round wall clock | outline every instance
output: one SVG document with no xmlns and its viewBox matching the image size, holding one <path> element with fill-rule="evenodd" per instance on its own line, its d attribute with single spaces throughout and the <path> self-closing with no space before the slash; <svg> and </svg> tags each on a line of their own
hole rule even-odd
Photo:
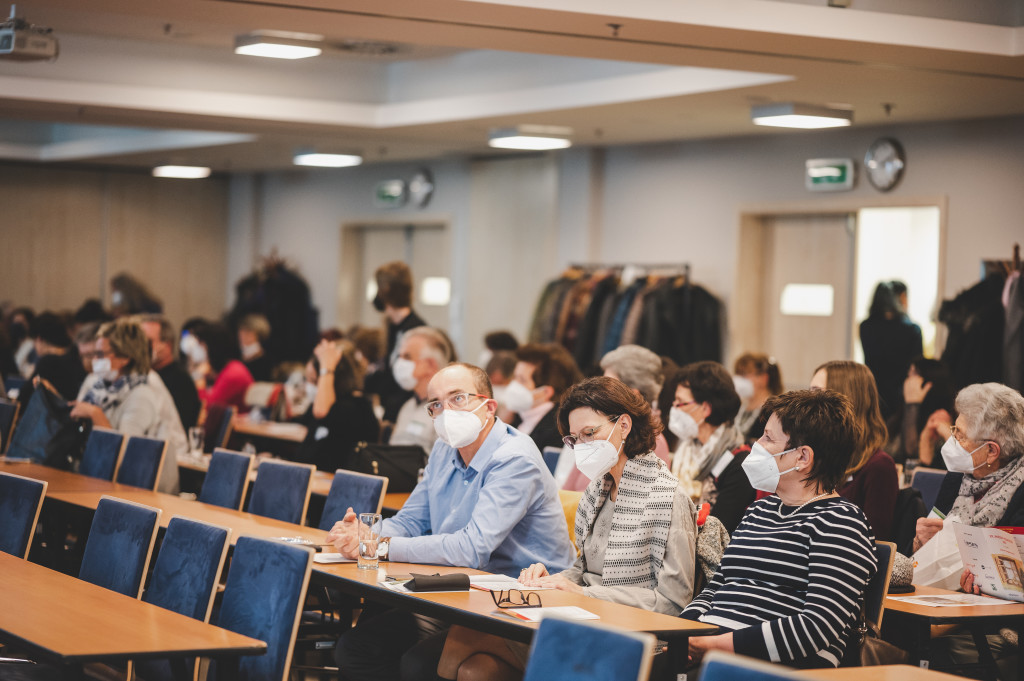
<svg viewBox="0 0 1024 681">
<path fill-rule="evenodd" d="M 892 138 L 880 138 L 871 144 L 865 155 L 864 162 L 865 173 L 872 185 L 881 191 L 889 191 L 898 184 L 903 174 L 906 164 L 905 153 L 900 143 Z"/>
</svg>

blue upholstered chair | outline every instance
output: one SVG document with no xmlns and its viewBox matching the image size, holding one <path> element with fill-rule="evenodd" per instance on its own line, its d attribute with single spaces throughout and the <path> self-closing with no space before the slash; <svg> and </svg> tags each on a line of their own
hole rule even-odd
<svg viewBox="0 0 1024 681">
<path fill-rule="evenodd" d="M 124 434 L 110 429 L 94 427 L 88 437 L 79 470 L 81 474 L 110 481 L 113 480 L 125 438 Z"/>
<path fill-rule="evenodd" d="M 216 624 L 220 627 L 267 642 L 267 653 L 261 656 L 247 656 L 239 661 L 239 677 L 244 681 L 283 681 L 288 675 L 300 613 L 310 574 L 313 552 L 309 549 L 280 542 L 249 537 L 239 537 L 234 550 L 222 602 Z M 211 664 L 208 680 L 218 679 L 216 664 Z"/>
<path fill-rule="evenodd" d="M 546 681 L 552 679 L 563 681 L 645 681 L 649 677 L 655 639 L 651 634 L 627 632 L 601 624 L 552 618 L 543 619 L 534 637 L 524 675 L 523 681 Z"/>
<path fill-rule="evenodd" d="M 141 596 L 143 582 L 149 563 L 158 528 L 161 510 L 133 502 L 103 496 L 97 507 L 85 547 L 79 578 L 122 594 L 137 598 Z"/>
<path fill-rule="evenodd" d="M 558 463 L 562 452 L 562 449 L 558 447 L 544 447 L 542 451 L 542 457 L 551 474 L 554 475 Z"/>
<path fill-rule="evenodd" d="M 880 630 L 884 608 L 884 604 L 892 574 L 892 570 L 896 551 L 895 543 L 876 541 L 875 546 L 878 563 L 878 570 L 866 585 L 864 606 L 865 616 L 868 622 Z"/>
<path fill-rule="evenodd" d="M 230 529 L 181 517 L 174 517 L 169 522 L 154 563 L 151 579 L 143 597 L 144 601 L 205 622 L 209 621 L 219 577 L 225 561 L 230 533 Z M 138 660 L 134 666 L 137 676 L 148 681 L 173 680 L 175 676 L 171 661 L 163 659 Z M 187 664 L 187 678 L 193 678 L 194 660 Z"/>
<path fill-rule="evenodd" d="M 20 402 L 10 402 L 0 398 L 0 454 L 5 452 L 10 442 L 11 437 L 13 433 L 20 407 Z"/>
<path fill-rule="evenodd" d="M 388 482 L 388 477 L 377 476 L 346 470 L 337 470 L 325 502 L 319 525 L 320 530 L 330 531 L 336 521 L 341 520 L 350 506 L 356 514 L 369 512 L 380 513 Z"/>
<path fill-rule="evenodd" d="M 720 651 L 711 651 L 703 660 L 701 673 L 699 677 L 701 681 L 782 681 L 795 680 L 801 678 L 796 671 L 785 667 L 754 659 Z"/>
<path fill-rule="evenodd" d="M 23 558 L 28 558 L 31 541 L 38 519 L 47 486 L 47 482 L 7 473 L 0 473 L 0 551 Z"/>
<path fill-rule="evenodd" d="M 214 450 L 198 497 L 198 501 L 236 510 L 241 510 L 248 486 L 249 476 L 253 463 L 253 455 L 219 448 Z"/>
<path fill-rule="evenodd" d="M 257 476 L 253 486 L 248 512 L 294 524 L 303 524 L 309 499 L 312 476 L 315 466 L 290 462 L 264 460 L 257 469 Z"/>
<path fill-rule="evenodd" d="M 204 436 L 204 445 L 208 452 L 217 447 L 226 447 L 233 427 L 233 419 L 237 412 L 236 407 L 220 404 L 206 404 L 205 417 L 203 422 Z"/>
<path fill-rule="evenodd" d="M 934 506 L 947 471 L 920 468 L 916 468 L 913 473 L 911 480 L 911 487 L 920 491 L 922 496 L 922 500 L 926 510 L 930 512 Z"/>
<path fill-rule="evenodd" d="M 144 437 L 130 436 L 125 447 L 123 456 L 116 475 L 116 482 L 135 486 L 151 490 L 155 490 L 158 484 L 167 445 L 166 441 Z"/>
</svg>

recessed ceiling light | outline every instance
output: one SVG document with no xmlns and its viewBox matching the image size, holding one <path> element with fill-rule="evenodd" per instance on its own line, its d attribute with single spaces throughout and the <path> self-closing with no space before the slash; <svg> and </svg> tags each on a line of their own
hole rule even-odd
<svg viewBox="0 0 1024 681">
<path fill-rule="evenodd" d="M 784 103 L 752 107 L 751 116 L 753 123 L 760 126 L 812 129 L 851 126 L 853 114 L 852 110 L 793 103 Z"/>
<path fill-rule="evenodd" d="M 364 161 L 362 157 L 358 155 L 338 154 L 316 153 L 302 153 L 294 155 L 293 160 L 294 165 L 316 167 L 323 167 L 336 168 L 354 166 L 360 165 Z"/>
<path fill-rule="evenodd" d="M 313 34 L 295 33 L 279 31 L 259 31 L 241 36 L 237 36 L 235 42 L 235 54 L 293 60 L 319 56 L 322 52 L 322 47 L 318 44 L 323 40 L 323 36 Z"/>
<path fill-rule="evenodd" d="M 550 150 L 567 148 L 571 146 L 571 141 L 568 137 L 573 131 L 567 128 L 544 126 L 520 126 L 515 128 L 495 130 L 490 133 L 488 143 L 490 147 L 495 148 L 525 150 Z"/>
<path fill-rule="evenodd" d="M 152 175 L 156 177 L 186 179 L 200 179 L 208 177 L 211 173 L 211 169 L 208 167 L 171 165 L 166 165 L 153 168 Z"/>
</svg>

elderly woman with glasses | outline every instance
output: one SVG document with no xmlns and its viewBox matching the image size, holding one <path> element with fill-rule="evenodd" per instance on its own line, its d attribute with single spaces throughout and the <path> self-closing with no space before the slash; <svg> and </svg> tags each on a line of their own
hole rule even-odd
<svg viewBox="0 0 1024 681">
<path fill-rule="evenodd" d="M 948 472 L 943 481 L 934 507 L 944 514 L 957 516 L 962 523 L 978 527 L 1024 525 L 1024 430 L 1024 398 L 1015 390 L 997 383 L 972 384 L 960 391 L 954 401 L 958 416 L 941 451 Z M 914 547 L 915 551 L 930 540 L 943 527 L 943 521 L 935 518 L 923 518 L 918 520 Z"/>
<path fill-rule="evenodd" d="M 563 398 L 557 418 L 566 445 L 573 449 L 578 468 L 591 479 L 578 506 L 574 531 L 579 554 L 572 568 L 552 575 L 544 564 L 536 563 L 524 569 L 518 579 L 527 586 L 552 588 L 671 615 L 679 614 L 692 597 L 696 534 L 695 507 L 663 462 L 653 451 L 655 437 L 661 428 L 647 401 L 618 379 L 595 376 L 572 387 Z M 518 679 L 521 675 L 527 654 L 527 646 L 455 626 L 449 633 L 437 674 L 447 679 Z"/>
</svg>

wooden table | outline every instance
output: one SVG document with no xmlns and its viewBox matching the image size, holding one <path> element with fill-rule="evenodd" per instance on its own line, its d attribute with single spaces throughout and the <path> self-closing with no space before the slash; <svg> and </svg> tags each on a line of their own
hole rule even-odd
<svg viewBox="0 0 1024 681">
<path fill-rule="evenodd" d="M 0 553 L 0 638 L 27 649 L 32 655 L 64 666 L 67 673 L 73 675 L 80 664 L 93 661 L 124 661 L 130 659 L 206 656 L 217 657 L 262 654 L 267 650 L 265 643 L 117 593 L 4 553 Z"/>
<path fill-rule="evenodd" d="M 829 669 L 800 670 L 794 672 L 794 676 L 821 681 L 863 681 L 868 678 L 872 681 L 963 681 L 963 677 L 953 675 L 928 669 L 907 665 L 879 665 L 868 667 L 852 667 Z"/>
<path fill-rule="evenodd" d="M 247 415 L 236 415 L 232 423 L 233 431 L 241 435 L 293 443 L 302 443 L 307 435 L 307 427 L 298 423 L 267 421 L 257 423 L 252 422 Z"/>
<path fill-rule="evenodd" d="M 994 633 L 1001 627 L 1008 627 L 1021 632 L 1024 627 L 1024 604 L 1010 603 L 1003 605 L 940 607 L 927 606 L 903 602 L 887 597 L 885 601 L 885 611 L 883 623 L 887 631 L 894 620 L 900 628 L 905 627 L 914 634 L 912 656 L 919 660 L 928 660 L 931 647 L 931 626 L 939 624 L 960 624 L 973 631 Z M 942 589 L 915 585 L 915 593 L 898 596 L 943 595 L 954 595 L 958 593 Z M 979 652 L 979 662 L 986 666 L 994 666 L 987 644 Z M 1024 665 L 1018 665 L 1018 679 L 1024 681 Z"/>
<path fill-rule="evenodd" d="M 0 472 L 6 472 L 48 482 L 47 492 L 64 491 L 86 491 L 103 493 L 120 490 L 124 491 L 139 490 L 140 488 L 90 477 L 68 471 L 64 471 L 39 464 L 23 462 L 13 462 L 0 460 Z"/>
</svg>

